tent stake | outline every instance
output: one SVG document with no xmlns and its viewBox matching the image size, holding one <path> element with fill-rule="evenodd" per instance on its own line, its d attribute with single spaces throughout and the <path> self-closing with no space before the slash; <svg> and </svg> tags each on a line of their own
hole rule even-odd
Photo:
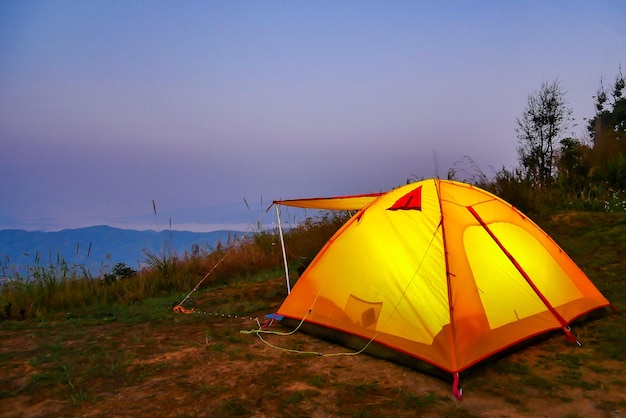
<svg viewBox="0 0 626 418">
<path fill-rule="evenodd" d="M 278 223 L 279 231 L 281 246 L 283 257 L 285 272 L 287 291 L 289 295 L 291 290 L 290 286 L 288 266 L 285 248 L 282 228 L 280 214 L 279 206 L 275 204 L 276 210 Z"/>
</svg>

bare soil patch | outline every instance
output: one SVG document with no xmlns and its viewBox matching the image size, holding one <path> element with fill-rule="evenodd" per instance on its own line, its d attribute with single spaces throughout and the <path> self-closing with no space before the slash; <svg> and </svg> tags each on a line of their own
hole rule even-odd
<svg viewBox="0 0 626 418">
<path fill-rule="evenodd" d="M 64 320 L 13 330 L 0 329 L 0 354 L 5 361 L 1 364 L 3 395 L 0 399 L 0 417 L 85 416 L 93 417 L 162 416 L 232 417 L 237 416 L 264 417 L 400 416 L 561 417 L 565 416 L 614 417 L 626 416 L 623 388 L 626 384 L 623 362 L 588 358 L 588 364 L 562 364 L 554 352 L 567 356 L 580 355 L 562 337 L 555 336 L 487 365 L 464 379 L 465 398 L 459 401 L 452 397 L 450 383 L 392 363 L 366 355 L 326 357 L 291 353 L 269 347 L 255 336 L 239 332 L 257 327 L 256 321 L 249 319 L 267 312 L 250 313 L 245 319 L 224 318 L 197 311 L 193 315 L 168 314 L 157 320 L 129 324 L 119 321 L 81 326 Z M 281 347 L 328 353 L 348 352 L 344 348 L 301 333 L 288 336 L 268 336 L 268 341 Z M 198 302 L 211 306 L 210 300 L 227 300 L 231 305 L 234 295 L 258 294 L 266 285 L 252 285 L 245 290 L 229 288 L 214 292 Z M 277 278 L 271 285 L 282 285 Z"/>
</svg>

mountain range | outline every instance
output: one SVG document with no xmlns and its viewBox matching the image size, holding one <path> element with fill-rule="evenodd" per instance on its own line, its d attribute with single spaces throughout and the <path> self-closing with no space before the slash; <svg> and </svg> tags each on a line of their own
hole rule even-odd
<svg viewBox="0 0 626 418">
<path fill-rule="evenodd" d="M 224 244 L 240 235 L 241 232 L 225 230 L 200 233 L 196 232 L 165 230 L 160 232 L 148 230 L 142 231 L 122 229 L 106 226 L 94 226 L 89 227 L 50 232 L 28 231 L 12 229 L 0 230 L 0 276 L 14 277 L 16 272 L 23 274 L 29 266 L 56 266 L 62 261 L 75 266 L 85 266 L 93 276 L 108 273 L 115 264 L 122 263 L 137 270 L 146 265 L 144 261 L 146 253 L 158 255 L 175 253 L 179 255 L 196 250 L 209 252 L 220 242 Z"/>
</svg>

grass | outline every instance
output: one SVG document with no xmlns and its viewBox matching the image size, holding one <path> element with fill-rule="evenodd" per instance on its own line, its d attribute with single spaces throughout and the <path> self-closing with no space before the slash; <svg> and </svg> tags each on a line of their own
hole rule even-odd
<svg viewBox="0 0 626 418">
<path fill-rule="evenodd" d="M 626 349 L 626 322 L 623 315 L 608 315 L 575 324 L 573 330 L 584 345 L 580 348 L 566 345 L 561 338 L 556 336 L 526 350 L 503 359 L 468 378 L 467 389 L 476 385 L 504 399 L 509 403 L 521 407 L 532 397 L 541 397 L 564 403 L 570 403 L 575 400 L 571 393 L 581 393 L 593 401 L 598 411 L 606 413 L 624 407 L 623 403 L 603 400 L 597 394 L 607 394 L 607 388 L 616 388 L 625 370 L 623 353 Z M 626 285 L 623 275 L 626 264 L 626 215 L 622 213 L 603 214 L 593 213 L 562 213 L 543 222 L 542 227 L 558 242 L 589 276 L 603 294 L 622 312 L 626 307 Z"/>
<path fill-rule="evenodd" d="M 155 254 L 146 252 L 144 262 L 150 267 L 133 275 L 117 279 L 111 274 L 105 274 L 100 278 L 92 278 L 81 266 L 71 266 L 64 258 L 50 256 L 50 261 L 45 263 L 37 256 L 25 275 L 20 276 L 15 269 L 0 262 L 2 272 L 10 271 L 12 280 L 0 287 L 0 320 L 11 319 L 41 318 L 62 311 L 87 311 L 96 308 L 117 303 L 136 304 L 150 298 L 177 295 L 178 301 L 183 300 L 188 292 L 201 282 L 202 289 L 245 284 L 251 281 L 261 282 L 282 274 L 282 258 L 277 231 L 261 231 L 248 237 L 218 244 L 212 252 L 196 251 L 179 256 L 171 253 Z M 304 259 L 311 259 L 346 218 L 330 216 L 315 220 L 310 220 L 286 233 L 285 241 L 297 255 L 291 254 L 292 285 L 297 279 L 295 272 Z M 266 308 L 259 305 L 252 307 L 239 306 L 233 298 L 233 306 L 224 307 L 230 311 Z M 264 299 L 255 297 L 258 302 Z"/>
<path fill-rule="evenodd" d="M 3 304 L 17 294 L 31 305 L 25 319 L 13 314 L 0 323 L 0 403 L 18 416 L 39 415 L 73 416 L 77 415 L 246 416 L 302 416 L 323 415 L 350 416 L 479 416 L 488 410 L 497 415 L 600 416 L 626 410 L 622 389 L 626 384 L 623 354 L 626 350 L 626 321 L 623 315 L 605 315 L 575 324 L 573 330 L 583 344 L 582 348 L 569 345 L 559 333 L 484 366 L 462 379 L 467 401 L 458 402 L 449 395 L 450 384 L 389 362 L 362 355 L 351 357 L 331 357 L 301 356 L 272 350 L 253 337 L 239 331 L 256 327 L 255 318 L 277 308 L 286 295 L 284 280 L 278 268 L 262 257 L 274 257 L 268 244 L 263 251 L 241 248 L 218 274 L 192 295 L 193 315 L 174 314 L 171 309 L 203 275 L 210 261 L 193 258 L 176 260 L 176 267 L 168 271 L 170 283 L 148 272 L 104 286 L 92 280 L 74 284 L 56 281 L 54 289 L 65 296 L 51 295 L 49 289 L 3 290 Z M 626 214 L 562 213 L 538 222 L 570 255 L 617 308 L 626 311 L 626 285 L 622 274 L 626 269 Z M 334 349 L 329 344 L 298 332 L 280 341 L 284 347 L 330 352 Z M 249 273 L 250 266 L 235 275 L 236 264 L 254 262 L 263 267 L 258 275 Z M 39 301 L 44 295 L 53 296 L 49 306 Z M 259 240 L 272 240 L 270 235 L 262 235 Z M 95 297 L 89 301 L 81 292 Z"/>
</svg>

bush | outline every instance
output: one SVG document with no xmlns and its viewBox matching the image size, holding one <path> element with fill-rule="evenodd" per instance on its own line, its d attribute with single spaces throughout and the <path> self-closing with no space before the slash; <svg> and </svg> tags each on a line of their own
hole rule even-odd
<svg viewBox="0 0 626 418">
<path fill-rule="evenodd" d="M 134 269 L 128 266 L 124 263 L 120 262 L 120 263 L 115 264 L 111 272 L 104 275 L 103 278 L 105 284 L 110 285 L 119 279 L 129 278 L 137 275 L 137 271 Z"/>
</svg>

